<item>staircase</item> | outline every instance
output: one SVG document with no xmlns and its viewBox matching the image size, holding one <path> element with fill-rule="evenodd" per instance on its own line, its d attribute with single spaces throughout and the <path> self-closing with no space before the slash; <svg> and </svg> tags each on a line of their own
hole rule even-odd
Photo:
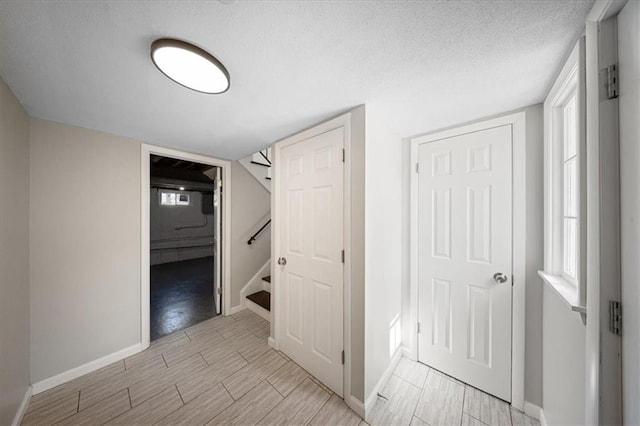
<svg viewBox="0 0 640 426">
<path fill-rule="evenodd" d="M 258 284 L 257 276 L 249 287 L 251 290 L 247 289 L 249 294 L 246 295 L 245 306 L 252 311 L 266 320 L 271 322 L 271 276 L 263 276 Z M 271 192 L 271 149 L 267 148 L 244 158 L 239 161 L 269 192 Z M 246 242 L 250 245 L 255 241 L 257 236 L 269 225 L 270 219 Z M 263 273 L 267 272 L 264 269 Z"/>
<path fill-rule="evenodd" d="M 246 305 L 248 309 L 260 316 L 267 321 L 271 321 L 271 295 L 270 291 L 271 287 L 271 276 L 266 276 L 262 278 L 262 283 L 263 289 L 254 293 L 250 294 L 246 297 Z"/>
<path fill-rule="evenodd" d="M 262 150 L 241 159 L 238 161 L 269 191 L 271 191 L 271 148 Z"/>
</svg>

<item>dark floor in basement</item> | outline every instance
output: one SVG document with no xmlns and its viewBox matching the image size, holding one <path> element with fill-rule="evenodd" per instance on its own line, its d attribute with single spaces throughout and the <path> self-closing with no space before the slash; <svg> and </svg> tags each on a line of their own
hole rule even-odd
<svg viewBox="0 0 640 426">
<path fill-rule="evenodd" d="M 150 266 L 150 307 L 151 311 L 150 328 L 150 336 L 152 341 L 166 335 L 211 318 L 217 315 L 213 295 L 213 257 L 201 258 Z"/>
</svg>

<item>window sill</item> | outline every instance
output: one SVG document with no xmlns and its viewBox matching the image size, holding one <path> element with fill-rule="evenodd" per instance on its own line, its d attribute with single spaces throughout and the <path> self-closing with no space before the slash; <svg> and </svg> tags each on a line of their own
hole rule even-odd
<svg viewBox="0 0 640 426">
<path fill-rule="evenodd" d="M 542 279 L 561 299 L 571 310 L 582 314 L 586 314 L 586 306 L 582 305 L 579 300 L 578 289 L 561 276 L 552 275 L 544 272 L 545 271 L 538 271 L 538 274 Z"/>
</svg>

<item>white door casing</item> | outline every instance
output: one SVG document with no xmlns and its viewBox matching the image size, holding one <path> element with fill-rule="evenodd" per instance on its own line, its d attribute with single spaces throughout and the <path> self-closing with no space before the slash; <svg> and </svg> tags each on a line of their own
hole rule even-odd
<svg viewBox="0 0 640 426">
<path fill-rule="evenodd" d="M 221 206 L 222 202 L 221 194 L 222 184 L 222 177 L 221 168 L 217 167 L 215 171 L 214 188 L 214 245 L 215 254 L 214 252 L 214 293 L 216 312 L 220 315 L 222 304 L 222 272 L 221 268 L 222 224 L 222 210 Z"/>
<path fill-rule="evenodd" d="M 512 215 L 512 125 L 503 126 L 477 131 L 419 145 L 418 207 L 418 318 L 421 328 L 418 340 L 418 357 L 420 361 L 504 400 L 511 401 Z M 502 273 L 506 281 L 500 284 L 493 279 L 496 273 Z"/>
<path fill-rule="evenodd" d="M 140 333 L 141 349 L 147 349 L 150 344 L 150 243 L 150 155 L 154 154 L 177 159 L 196 162 L 213 166 L 220 168 L 223 181 L 227 188 L 231 188 L 231 162 L 214 158 L 141 143 L 141 206 L 140 213 L 141 233 L 140 252 L 141 264 L 140 301 Z M 222 315 L 230 315 L 232 312 L 230 293 L 231 282 L 230 271 L 231 240 L 225 236 L 231 235 L 230 205 L 231 195 L 230 191 L 222 191 L 221 195 L 222 207 L 222 213 L 218 216 L 223 218 L 221 227 L 222 231 L 220 248 L 221 252 L 221 266 L 219 270 L 222 276 L 221 282 L 222 290 Z"/>
<path fill-rule="evenodd" d="M 343 304 L 344 268 L 343 259 L 344 239 L 343 235 L 344 219 L 344 174 L 343 151 L 345 136 L 345 127 L 339 127 L 280 148 L 278 158 L 275 202 L 279 213 L 274 219 L 274 233 L 279 240 L 279 251 L 274 254 L 274 258 L 286 259 L 286 264 L 276 265 L 278 320 L 276 324 L 279 348 L 299 364 L 339 395 L 343 396 Z"/>
</svg>

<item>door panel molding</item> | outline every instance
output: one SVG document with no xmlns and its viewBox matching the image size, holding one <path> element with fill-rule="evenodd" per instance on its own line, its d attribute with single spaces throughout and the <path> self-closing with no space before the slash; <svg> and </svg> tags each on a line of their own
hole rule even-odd
<svg viewBox="0 0 640 426">
<path fill-rule="evenodd" d="M 503 126 L 511 124 L 512 132 L 512 272 L 513 276 L 512 315 L 511 398 L 512 407 L 524 411 L 525 337 L 525 319 L 526 235 L 526 160 L 525 156 L 526 128 L 526 112 L 522 111 L 502 116 L 415 137 L 409 139 L 410 149 L 410 288 L 409 297 L 410 302 L 408 355 L 413 359 L 418 359 L 418 226 L 418 174 L 415 167 L 419 158 L 419 145 Z M 469 172 L 487 166 L 483 150 L 478 150 L 469 153 L 468 166 Z M 448 170 L 445 152 L 443 152 L 443 159 L 439 158 L 433 168 L 441 174 Z"/>
</svg>

